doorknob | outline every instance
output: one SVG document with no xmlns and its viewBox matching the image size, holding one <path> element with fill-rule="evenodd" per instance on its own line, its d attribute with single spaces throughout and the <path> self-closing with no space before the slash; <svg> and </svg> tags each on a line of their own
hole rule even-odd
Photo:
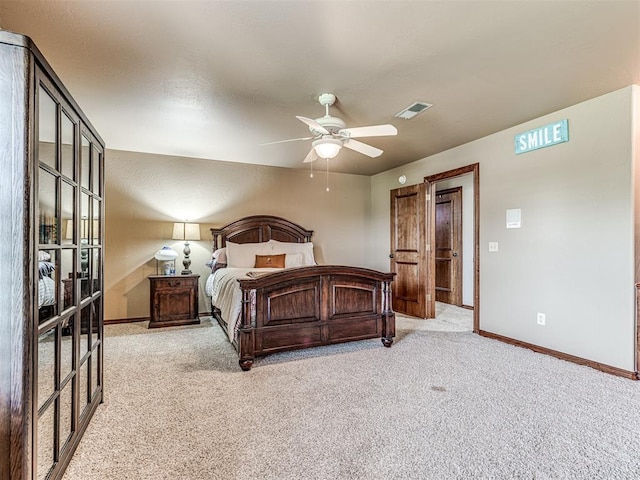
<svg viewBox="0 0 640 480">
<path fill-rule="evenodd" d="M 389 258 L 393 259 L 394 258 L 394 254 L 390 254 L 389 257 Z"/>
<path fill-rule="evenodd" d="M 458 255 L 457 251 L 456 253 L 455 251 L 452 255 L 453 257 L 457 257 Z"/>
</svg>

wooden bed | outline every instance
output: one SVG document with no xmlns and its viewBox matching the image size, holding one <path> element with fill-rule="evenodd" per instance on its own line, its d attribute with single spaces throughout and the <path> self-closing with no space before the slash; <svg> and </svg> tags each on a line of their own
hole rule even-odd
<svg viewBox="0 0 640 480">
<path fill-rule="evenodd" d="M 242 307 L 239 327 L 233 342 L 239 354 L 239 366 L 245 371 L 251 368 L 256 357 L 278 352 L 380 337 L 385 347 L 391 347 L 395 333 L 395 316 L 391 306 L 391 284 L 394 274 L 351 266 L 323 265 L 286 269 L 255 278 L 238 279 L 242 293 Z M 228 241 L 235 243 L 258 243 L 273 240 L 298 243 L 309 242 L 313 232 L 280 217 L 268 216 L 249 216 L 218 229 L 212 229 L 214 251 L 224 247 Z M 218 308 L 212 305 L 212 313 L 225 330 L 227 326 Z M 225 268 L 226 264 L 215 264 L 214 271 Z"/>
</svg>

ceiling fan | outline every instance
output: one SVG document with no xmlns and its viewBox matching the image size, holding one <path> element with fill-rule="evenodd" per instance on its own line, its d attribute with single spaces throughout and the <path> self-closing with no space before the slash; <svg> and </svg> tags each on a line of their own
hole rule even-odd
<svg viewBox="0 0 640 480">
<path fill-rule="evenodd" d="M 325 107 L 325 115 L 314 120 L 303 116 L 295 116 L 308 126 L 312 136 L 266 143 L 261 145 L 268 145 L 296 141 L 313 140 L 312 148 L 304 159 L 304 163 L 312 162 L 320 158 L 330 159 L 335 157 L 343 146 L 373 158 L 380 156 L 384 151 L 354 139 L 356 138 L 397 135 L 397 128 L 390 124 L 348 128 L 342 119 L 329 115 L 329 108 L 336 100 L 335 94 L 325 93 L 318 97 L 319 103 Z"/>
</svg>

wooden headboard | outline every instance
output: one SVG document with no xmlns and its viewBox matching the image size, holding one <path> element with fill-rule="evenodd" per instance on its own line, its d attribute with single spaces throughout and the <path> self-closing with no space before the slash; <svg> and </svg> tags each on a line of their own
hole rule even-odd
<svg viewBox="0 0 640 480">
<path fill-rule="evenodd" d="M 310 241 L 313 231 L 305 229 L 299 225 L 277 216 L 261 215 L 249 216 L 235 221 L 221 228 L 211 228 L 210 230 L 213 236 L 213 250 L 225 247 L 227 241 L 235 243 L 259 243 L 266 242 L 272 239 L 284 242 L 302 243 Z"/>
</svg>

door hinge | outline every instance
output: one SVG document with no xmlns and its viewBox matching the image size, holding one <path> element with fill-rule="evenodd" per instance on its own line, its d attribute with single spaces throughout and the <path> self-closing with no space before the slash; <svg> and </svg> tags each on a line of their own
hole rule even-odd
<svg viewBox="0 0 640 480">
<path fill-rule="evenodd" d="M 431 200 L 431 196 L 430 194 L 426 194 L 426 201 L 430 201 Z"/>
<path fill-rule="evenodd" d="M 427 302 L 431 302 L 431 294 L 427 294 L 426 297 Z"/>
</svg>

